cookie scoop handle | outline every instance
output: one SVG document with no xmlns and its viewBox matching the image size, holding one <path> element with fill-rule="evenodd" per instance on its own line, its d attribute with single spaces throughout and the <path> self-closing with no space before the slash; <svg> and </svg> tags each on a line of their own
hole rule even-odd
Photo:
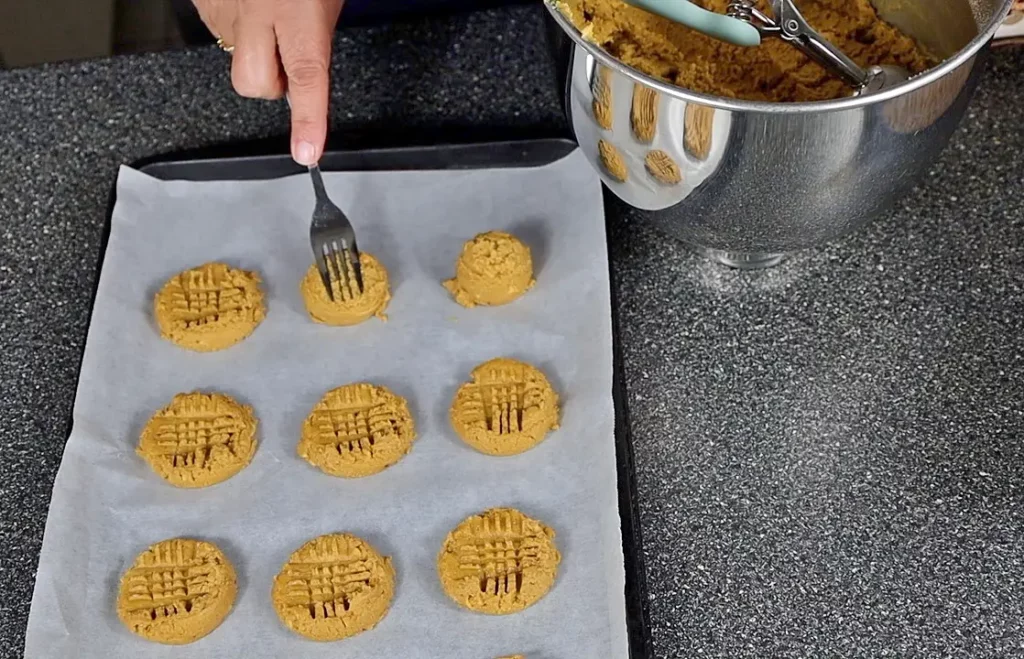
<svg viewBox="0 0 1024 659">
<path fill-rule="evenodd" d="M 761 36 L 756 27 L 742 20 L 704 9 L 686 0 L 624 0 L 629 4 L 658 15 L 696 30 L 714 38 L 740 46 L 758 46 L 761 42 Z"/>
</svg>

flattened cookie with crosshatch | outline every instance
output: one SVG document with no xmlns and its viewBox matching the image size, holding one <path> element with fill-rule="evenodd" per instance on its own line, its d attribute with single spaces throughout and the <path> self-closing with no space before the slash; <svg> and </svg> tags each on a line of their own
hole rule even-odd
<svg viewBox="0 0 1024 659">
<path fill-rule="evenodd" d="M 360 261 L 363 289 L 359 290 L 354 281 L 354 273 L 350 272 L 347 285 L 341 278 L 332 278 L 333 301 L 328 295 L 316 265 L 312 265 L 304 277 L 300 285 L 300 290 L 307 312 L 314 321 L 328 325 L 347 326 L 358 324 L 374 316 L 386 321 L 385 310 L 391 298 L 388 273 L 381 263 L 369 253 L 360 252 Z"/>
<path fill-rule="evenodd" d="M 362 383 L 343 386 L 329 391 L 317 404 L 304 422 L 297 452 L 301 457 L 328 474 L 352 478 L 372 475 L 396 463 L 409 452 L 416 436 L 414 423 L 406 401 L 385 387 Z"/>
<path fill-rule="evenodd" d="M 211 543 L 189 539 L 177 538 L 159 542 L 140 554 L 121 578 L 116 606 L 118 617 L 132 632 L 148 640 L 168 644 L 187 644 L 202 638 L 218 627 L 233 607 L 237 591 L 237 580 L 234 568 L 218 547 Z"/>
<path fill-rule="evenodd" d="M 445 592 L 458 604 L 473 611 L 491 614 L 507 614 L 520 611 L 534 604 L 547 594 L 554 583 L 561 557 L 554 543 L 554 530 L 512 508 L 496 508 L 468 518 L 447 536 L 438 558 L 438 573 Z"/>
<path fill-rule="evenodd" d="M 524 452 L 542 441 L 549 431 L 558 427 L 559 412 L 558 397 L 545 375 L 533 366 L 513 359 L 497 358 L 473 368 L 470 382 L 464 384 L 458 389 L 450 410 L 450 421 L 457 434 L 469 445 L 486 454 L 505 456 Z"/>
<path fill-rule="evenodd" d="M 265 317 L 266 311 L 259 273 L 232 268 L 222 263 L 209 263 L 183 272 L 169 279 L 155 297 L 154 314 L 162 337 L 182 347 L 197 351 L 213 351 L 230 347 L 250 335 Z"/>
<path fill-rule="evenodd" d="M 343 639 L 373 628 L 387 613 L 394 595 L 395 572 L 390 559 L 382 556 L 371 546 L 360 538 L 347 534 L 329 534 L 313 539 L 294 552 L 275 579 L 272 590 L 272 603 L 280 619 L 289 629 L 309 639 L 320 641 L 333 641 Z"/>
<path fill-rule="evenodd" d="M 226 395 L 195 392 L 176 395 L 168 406 L 155 413 L 143 429 L 136 451 L 157 474 L 173 485 L 184 488 L 199 488 L 215 484 L 230 478 L 249 464 L 258 445 L 255 437 L 257 422 L 251 407 L 240 404 Z"/>
</svg>

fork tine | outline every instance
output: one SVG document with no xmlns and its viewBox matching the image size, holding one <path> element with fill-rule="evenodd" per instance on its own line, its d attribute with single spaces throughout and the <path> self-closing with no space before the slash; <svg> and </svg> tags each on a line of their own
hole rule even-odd
<svg viewBox="0 0 1024 659">
<path fill-rule="evenodd" d="M 329 298 L 333 302 L 334 296 L 330 273 L 325 255 L 326 245 L 321 244 L 314 252 L 317 268 Z"/>
<path fill-rule="evenodd" d="M 344 292 L 344 288 L 340 272 L 337 266 L 337 259 L 336 250 L 333 242 L 327 242 L 325 255 L 332 284 L 332 288 L 336 283 L 338 287 L 335 301 L 343 301 L 345 297 Z"/>
<path fill-rule="evenodd" d="M 347 282 L 350 291 L 354 297 L 361 295 L 362 291 L 358 283 L 356 273 L 356 261 L 353 257 L 352 252 L 349 245 L 345 244 L 343 248 L 343 252 L 349 278 Z"/>
<path fill-rule="evenodd" d="M 338 279 L 340 288 L 343 292 L 342 296 L 344 300 L 346 294 L 350 300 L 353 297 L 349 282 L 349 269 L 346 257 L 345 247 L 343 242 L 340 241 L 336 242 L 332 242 L 332 252 L 335 268 L 339 275 Z"/>
<path fill-rule="evenodd" d="M 364 292 L 361 264 L 361 256 L 355 241 L 353 237 L 350 247 L 351 264 L 356 286 L 360 295 Z"/>
</svg>

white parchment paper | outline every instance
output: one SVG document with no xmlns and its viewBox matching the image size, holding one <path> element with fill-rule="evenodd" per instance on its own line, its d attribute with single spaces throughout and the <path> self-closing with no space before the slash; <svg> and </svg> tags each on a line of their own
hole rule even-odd
<svg viewBox="0 0 1024 659">
<path fill-rule="evenodd" d="M 626 659 L 623 558 L 618 514 L 613 429 L 611 328 L 607 252 L 599 181 L 579 151 L 545 168 L 454 172 L 326 173 L 327 190 L 357 224 L 360 248 L 376 255 L 389 270 L 394 295 L 386 324 L 375 319 L 353 328 L 324 327 L 307 319 L 297 287 L 311 259 L 307 235 L 314 194 L 307 176 L 260 182 L 162 182 L 126 167 L 120 170 L 111 230 L 82 367 L 71 433 L 54 487 L 27 632 L 26 658 L 180 658 L 488 659 L 523 652 L 530 659 Z M 292 551 L 315 535 L 341 531 L 354 532 L 394 559 L 398 582 L 392 610 L 375 630 L 326 645 L 304 640 L 282 627 L 268 599 L 273 578 Z M 436 572 L 436 557 L 445 535 L 465 517 L 493 506 L 514 506 L 554 527 L 564 560 L 554 589 L 537 605 L 517 615 L 494 617 L 462 611 L 443 594 Z M 172 647 L 146 642 L 125 630 L 113 611 L 119 576 L 150 543 L 179 535 L 216 541 L 236 567 L 241 585 L 235 608 L 218 630 L 192 645 Z M 259 447 L 250 466 L 223 484 L 193 491 L 175 489 L 157 477 L 133 451 L 147 417 L 181 391 L 223 391 L 253 406 L 259 421 Z M 326 390 L 355 380 L 384 384 L 409 400 L 419 435 L 411 453 L 391 469 L 367 478 L 351 480 L 326 476 L 295 455 L 302 420 Z M 563 398 L 562 427 L 532 451 L 509 458 L 486 457 L 463 444 L 450 429 L 446 413 L 455 390 L 477 363 L 502 355 L 526 360 L 545 371 Z M 160 339 L 151 315 L 152 296 L 168 277 L 211 259 L 262 272 L 268 297 L 268 317 L 250 338 L 227 350 L 209 354 L 191 353 Z M 462 309 L 441 288 L 465 239 L 488 229 L 511 230 L 533 249 L 538 284 L 529 294 L 507 307 Z"/>
</svg>

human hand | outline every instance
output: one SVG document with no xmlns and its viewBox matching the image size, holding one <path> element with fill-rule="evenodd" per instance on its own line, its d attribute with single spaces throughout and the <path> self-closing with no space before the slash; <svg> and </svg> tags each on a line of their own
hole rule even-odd
<svg viewBox="0 0 1024 659">
<path fill-rule="evenodd" d="M 324 149 L 327 128 L 330 58 L 332 37 L 344 0 L 193 0 L 202 20 L 214 35 L 233 48 L 231 74 L 233 87 L 242 96 L 253 98 L 278 99 L 287 91 L 291 108 L 291 154 L 298 164 L 309 165 L 318 161 Z"/>
</svg>

